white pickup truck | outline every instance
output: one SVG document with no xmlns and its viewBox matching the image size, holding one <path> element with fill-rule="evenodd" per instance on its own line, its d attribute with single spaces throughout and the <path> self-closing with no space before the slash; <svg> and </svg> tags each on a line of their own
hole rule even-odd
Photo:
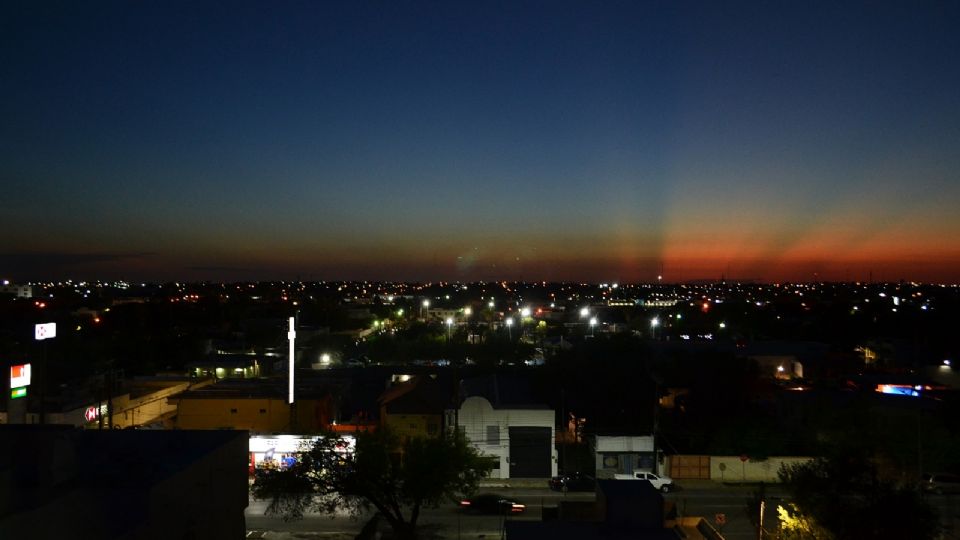
<svg viewBox="0 0 960 540">
<path fill-rule="evenodd" d="M 662 476 L 648 472 L 636 472 L 629 474 L 615 474 L 614 478 L 618 480 L 644 480 L 648 481 L 657 489 L 664 493 L 669 492 L 673 486 L 673 481 L 670 477 Z"/>
</svg>

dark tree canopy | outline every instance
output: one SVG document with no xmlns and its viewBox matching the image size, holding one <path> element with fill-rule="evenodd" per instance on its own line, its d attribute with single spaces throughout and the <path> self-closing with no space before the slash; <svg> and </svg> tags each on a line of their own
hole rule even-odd
<svg viewBox="0 0 960 540">
<path fill-rule="evenodd" d="M 458 434 L 444 434 L 438 437 L 409 439 L 401 441 L 386 430 L 360 434 L 353 449 L 338 435 L 322 436 L 297 463 L 287 469 L 268 471 L 258 477 L 253 487 L 255 498 L 271 500 L 266 513 L 280 515 L 287 519 L 298 519 L 309 508 L 330 512 L 338 508 L 358 512 L 374 507 L 391 526 L 398 538 L 415 538 L 418 517 L 422 507 L 438 505 L 446 500 L 455 500 L 458 496 L 476 491 L 478 482 L 491 468 L 491 461 L 481 456 Z"/>
<path fill-rule="evenodd" d="M 793 503 L 793 513 L 798 521 L 810 524 L 817 533 L 813 537 L 839 540 L 869 538 L 890 540 L 908 538 L 919 540 L 937 538 L 938 522 L 935 511 L 921 496 L 915 485 L 904 485 L 883 476 L 874 463 L 861 459 L 819 458 L 809 462 L 786 467 L 779 473 Z"/>
</svg>

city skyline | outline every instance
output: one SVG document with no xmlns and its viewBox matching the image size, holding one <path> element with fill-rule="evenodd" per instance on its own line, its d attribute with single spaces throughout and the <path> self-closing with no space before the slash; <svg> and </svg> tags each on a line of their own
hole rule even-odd
<svg viewBox="0 0 960 540">
<path fill-rule="evenodd" d="M 960 282 L 960 102 L 955 93 L 960 84 L 960 7 L 940 4 L 668 5 L 547 3 L 452 5 L 442 3 L 265 5 L 256 3 L 155 5 L 41 3 L 6 8 L 0 32 L 0 77 L 14 83 L 0 86 L 0 171 L 6 203 L 1 214 L 0 277 L 21 281 L 38 279 L 231 280 L 259 279 L 508 280 L 666 282 L 721 278 L 771 281 L 866 280 Z"/>
</svg>

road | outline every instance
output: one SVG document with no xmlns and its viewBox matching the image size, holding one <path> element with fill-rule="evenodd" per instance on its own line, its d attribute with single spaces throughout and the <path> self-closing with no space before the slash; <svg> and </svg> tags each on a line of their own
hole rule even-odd
<svg viewBox="0 0 960 540">
<path fill-rule="evenodd" d="M 666 495 L 664 499 L 675 502 L 679 515 L 704 517 L 729 540 L 751 540 L 757 538 L 757 532 L 746 515 L 746 502 L 754 488 L 718 485 L 714 487 L 679 489 Z M 266 502 L 251 500 L 246 512 L 246 525 L 251 537 L 271 539 L 323 537 L 335 539 L 338 532 L 345 540 L 357 534 L 372 514 L 356 517 L 342 513 L 334 516 L 312 513 L 297 521 L 285 522 L 281 518 L 264 516 Z M 423 509 L 420 524 L 445 538 L 467 540 L 499 540 L 502 523 L 500 516 L 481 516 L 462 513 L 457 506 L 451 503 L 438 508 Z M 570 493 L 565 495 L 545 489 L 492 489 L 527 505 L 525 514 L 509 516 L 505 519 L 528 520 L 540 520 L 543 507 L 557 506 L 561 500 L 589 501 L 595 499 L 594 493 Z M 957 522 L 960 517 L 960 496 L 929 496 L 930 502 L 939 510 L 943 524 L 952 527 L 947 537 L 954 538 Z M 768 531 L 776 531 L 778 522 L 776 507 L 783 502 L 783 492 L 775 486 L 766 488 L 767 500 L 764 522 Z M 717 514 L 724 514 L 726 524 L 717 527 L 715 520 Z"/>
<path fill-rule="evenodd" d="M 665 499 L 675 501 L 678 509 L 686 515 L 702 515 L 712 520 L 717 513 L 725 513 L 728 519 L 723 533 L 732 539 L 744 538 L 755 538 L 756 534 L 746 517 L 743 501 L 749 496 L 750 489 L 732 488 L 719 488 L 715 490 L 682 490 L 666 495 Z M 315 532 L 325 535 L 340 533 L 351 536 L 357 533 L 372 514 L 356 517 L 343 513 L 332 516 L 326 514 L 308 513 L 302 520 L 286 522 L 277 517 L 265 516 L 266 502 L 251 500 L 246 512 L 246 523 L 248 531 L 253 531 L 254 535 L 269 538 L 275 535 L 261 535 L 263 531 L 281 531 L 297 533 Z M 465 514 L 453 503 L 436 508 L 427 508 L 422 511 L 420 523 L 432 529 L 445 538 L 478 539 L 499 538 L 502 525 L 502 517 Z M 517 500 L 527 505 L 526 513 L 505 517 L 512 520 L 541 520 L 543 507 L 557 506 L 561 500 L 590 501 L 595 499 L 594 493 L 572 493 L 564 494 L 544 489 L 524 488 L 494 490 Z M 775 508 L 768 508 L 768 520 L 775 516 Z"/>
</svg>

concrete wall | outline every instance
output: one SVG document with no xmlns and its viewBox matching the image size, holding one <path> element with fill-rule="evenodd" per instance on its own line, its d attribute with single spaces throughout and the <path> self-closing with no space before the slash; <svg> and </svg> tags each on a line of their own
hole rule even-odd
<svg viewBox="0 0 960 540">
<path fill-rule="evenodd" d="M 555 442 L 555 412 L 551 409 L 494 409 L 488 400 L 482 397 L 473 396 L 466 399 L 461 406 L 457 421 L 460 428 L 480 453 L 495 458 L 500 468 L 490 472 L 490 478 L 509 478 L 510 463 L 509 454 L 509 427 L 548 427 L 551 431 L 551 475 L 557 475 L 557 451 Z M 499 441 L 487 441 L 487 426 L 499 426 Z"/>
<path fill-rule="evenodd" d="M 783 464 L 789 465 L 811 461 L 814 458 L 806 457 L 771 457 L 765 460 L 759 461 L 748 460 L 744 462 L 739 456 L 710 456 L 710 479 L 717 482 L 766 482 L 775 483 L 779 482 L 778 472 Z"/>
<path fill-rule="evenodd" d="M 239 429 L 259 433 L 289 432 L 293 429 L 291 425 L 290 408 L 285 399 L 265 398 L 247 398 L 237 397 L 229 398 L 183 397 L 176 400 L 178 409 L 175 424 L 176 429 Z M 326 428 L 329 420 L 330 406 L 329 399 L 318 400 L 302 399 L 295 403 L 297 419 L 296 430 L 304 432 L 315 432 Z"/>
<path fill-rule="evenodd" d="M 442 421 L 442 416 L 439 414 L 383 414 L 383 420 L 384 426 L 402 438 L 423 437 L 431 437 L 439 435 Z"/>
</svg>

